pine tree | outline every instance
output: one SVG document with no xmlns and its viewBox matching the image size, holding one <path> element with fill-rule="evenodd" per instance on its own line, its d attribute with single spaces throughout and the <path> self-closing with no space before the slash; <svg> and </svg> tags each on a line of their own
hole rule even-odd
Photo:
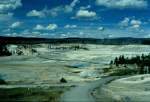
<svg viewBox="0 0 150 102">
<path fill-rule="evenodd" d="M 4 45 L 0 44 L 0 56 L 10 56 L 11 54 L 8 50 L 6 46 L 7 45 Z"/>
</svg>

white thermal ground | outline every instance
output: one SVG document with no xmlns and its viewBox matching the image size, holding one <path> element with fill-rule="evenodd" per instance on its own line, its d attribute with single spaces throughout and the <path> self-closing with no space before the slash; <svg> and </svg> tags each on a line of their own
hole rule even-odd
<svg viewBox="0 0 150 102">
<path fill-rule="evenodd" d="M 25 56 L 21 56 L 1 57 L 0 60 L 0 76 L 5 80 L 14 84 L 41 84 L 48 83 L 46 84 L 54 83 L 58 83 L 61 77 L 62 78 L 63 77 L 69 81 L 73 82 L 74 81 L 78 81 L 78 82 L 96 79 L 101 76 L 100 71 L 101 73 L 101 68 L 106 67 L 109 62 L 117 56 L 122 55 L 122 54 L 129 57 L 139 55 L 143 54 L 141 53 L 148 54 L 150 51 L 150 47 L 145 45 L 91 45 L 87 45 L 86 43 L 85 47 L 86 47 L 90 50 L 81 50 L 83 49 L 77 50 L 64 50 L 60 49 L 54 50 L 56 49 L 50 49 L 45 45 L 40 46 L 40 45 L 34 47 L 38 52 L 40 54 L 32 55 L 30 54 Z M 63 46 L 68 46 L 66 45 L 60 45 Z"/>
<path fill-rule="evenodd" d="M 150 97 L 150 75 L 148 74 L 144 74 L 146 75 L 137 75 L 125 78 L 122 78 L 114 81 L 107 85 L 106 88 L 107 92 L 113 97 L 113 99 L 119 100 L 127 102 L 149 102 L 150 98 L 149 95 Z"/>
</svg>

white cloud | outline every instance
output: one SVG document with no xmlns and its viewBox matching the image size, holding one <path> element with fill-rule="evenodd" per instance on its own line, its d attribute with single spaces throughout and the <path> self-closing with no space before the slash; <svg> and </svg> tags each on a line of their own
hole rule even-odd
<svg viewBox="0 0 150 102">
<path fill-rule="evenodd" d="M 80 9 L 77 13 L 76 16 L 78 18 L 95 18 L 96 16 L 96 12 L 93 11 L 83 10 Z"/>
<path fill-rule="evenodd" d="M 119 9 L 128 8 L 144 8 L 148 7 L 148 2 L 145 0 L 96 0 L 96 4 L 100 6 L 104 6 L 110 8 L 121 8 Z"/>
<path fill-rule="evenodd" d="M 133 19 L 133 21 L 132 19 L 130 23 L 132 24 L 130 25 L 141 25 L 143 23 L 139 20 L 138 20 Z"/>
<path fill-rule="evenodd" d="M 75 7 L 78 2 L 79 4 L 79 0 L 73 0 L 71 4 L 70 5 L 71 7 Z"/>
<path fill-rule="evenodd" d="M 61 12 L 61 13 L 64 12 L 64 7 L 62 6 L 59 6 L 55 7 L 51 9 L 44 8 L 42 11 L 46 16 L 51 16 L 55 17 L 56 16 Z"/>
<path fill-rule="evenodd" d="M 4 21 L 9 20 L 13 17 L 13 13 L 3 13 L 1 14 L 0 15 L 0 21 Z"/>
<path fill-rule="evenodd" d="M 29 17 L 41 17 L 39 18 L 45 17 L 45 13 L 42 11 L 33 10 L 27 13 L 28 18 Z"/>
<path fill-rule="evenodd" d="M 132 28 L 136 29 L 140 28 L 143 23 L 142 22 L 142 21 L 134 19 L 131 19 L 126 17 L 126 18 L 123 19 L 119 24 L 121 27 L 126 28 Z"/>
<path fill-rule="evenodd" d="M 36 25 L 34 29 L 37 30 L 44 30 L 45 28 L 45 27 L 39 24 L 37 25 Z"/>
<path fill-rule="evenodd" d="M 63 38 L 67 37 L 67 34 L 61 34 L 62 39 Z"/>
<path fill-rule="evenodd" d="M 46 27 L 42 25 L 39 24 L 35 26 L 34 29 L 35 30 L 54 30 L 58 28 L 58 25 L 54 24 L 50 24 L 47 26 Z"/>
<path fill-rule="evenodd" d="M 73 0 L 70 5 L 66 5 L 64 11 L 67 12 L 72 12 L 74 8 L 80 1 L 78 0 Z"/>
<path fill-rule="evenodd" d="M 140 28 L 140 27 L 142 23 L 140 20 L 133 20 L 135 19 L 131 20 L 130 24 L 131 22 L 131 28 L 135 28 L 136 29 Z"/>
<path fill-rule="evenodd" d="M 140 25 L 132 25 L 131 28 L 135 28 L 136 29 L 140 28 Z"/>
<path fill-rule="evenodd" d="M 79 35 L 83 36 L 81 35 L 84 35 L 84 32 L 81 31 L 80 30 Z"/>
<path fill-rule="evenodd" d="M 46 6 L 44 9 L 37 11 L 39 10 L 32 10 L 27 13 L 26 16 L 31 17 L 37 17 L 42 18 L 52 16 L 54 17 L 61 13 L 68 13 L 72 12 L 77 3 L 79 3 L 79 0 L 73 0 L 70 5 L 60 6 L 55 7 L 51 9 L 48 9 Z"/>
<path fill-rule="evenodd" d="M 103 27 L 99 27 L 98 30 L 100 31 L 104 31 L 106 29 Z"/>
<path fill-rule="evenodd" d="M 4 12 L 16 9 L 18 7 L 22 6 L 21 0 L 0 0 L 0 12 Z"/>
<path fill-rule="evenodd" d="M 32 10 L 27 13 L 26 16 L 31 17 L 36 17 L 43 18 L 52 16 L 53 17 L 57 16 L 58 14 L 64 12 L 69 12 L 73 10 L 68 6 L 63 7 L 65 6 L 59 6 L 51 9 L 49 9 L 45 8 L 41 10 L 37 11 L 38 10 Z"/>
<path fill-rule="evenodd" d="M 13 15 L 12 11 L 21 6 L 22 6 L 21 0 L 0 0 L 0 21 L 4 21 L 12 19 Z"/>
<path fill-rule="evenodd" d="M 22 35 L 26 35 L 30 34 L 30 30 L 28 29 L 26 29 L 21 32 Z"/>
<path fill-rule="evenodd" d="M 88 6 L 83 6 L 79 8 L 82 9 L 84 10 L 85 9 L 90 9 L 91 7 L 91 5 L 86 5 Z"/>
<path fill-rule="evenodd" d="M 17 21 L 18 22 L 15 22 L 9 27 L 14 29 L 17 28 L 21 26 L 21 22 Z"/>
<path fill-rule="evenodd" d="M 68 24 L 63 27 L 65 28 L 77 28 L 77 25 L 70 25 Z"/>
<path fill-rule="evenodd" d="M 54 30 L 58 28 L 59 27 L 55 24 L 50 24 L 45 28 L 48 30 Z"/>
<path fill-rule="evenodd" d="M 123 19 L 119 24 L 120 26 L 124 27 L 128 27 L 129 25 L 130 19 L 127 17 Z"/>
<path fill-rule="evenodd" d="M 41 33 L 42 32 L 34 31 L 30 33 L 33 35 L 40 35 Z"/>
<path fill-rule="evenodd" d="M 61 8 L 56 8 L 50 9 L 50 10 L 45 7 L 44 9 L 37 11 L 39 10 L 32 10 L 27 13 L 26 16 L 30 17 L 34 17 L 43 18 L 51 16 L 57 16 L 56 12 Z"/>
</svg>

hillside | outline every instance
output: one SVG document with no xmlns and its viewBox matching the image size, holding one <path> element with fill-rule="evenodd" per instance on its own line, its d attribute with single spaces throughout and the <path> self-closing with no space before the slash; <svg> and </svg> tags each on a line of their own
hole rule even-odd
<svg viewBox="0 0 150 102">
<path fill-rule="evenodd" d="M 0 43 L 3 44 L 33 44 L 48 43 L 55 44 L 70 43 L 76 43 L 91 44 L 97 44 L 112 45 L 120 45 L 135 44 L 144 44 L 149 45 L 150 43 L 150 39 L 148 38 L 127 38 L 129 37 L 125 38 L 112 38 L 104 39 L 88 38 L 39 38 L 29 37 L 31 38 L 27 37 L 8 37 L 0 36 Z"/>
</svg>

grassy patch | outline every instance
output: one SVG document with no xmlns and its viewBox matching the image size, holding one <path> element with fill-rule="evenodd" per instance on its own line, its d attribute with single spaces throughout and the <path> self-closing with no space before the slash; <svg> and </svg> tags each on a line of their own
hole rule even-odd
<svg viewBox="0 0 150 102">
<path fill-rule="evenodd" d="M 112 72 L 108 75 L 113 76 L 119 76 L 128 75 L 132 75 L 137 73 L 137 70 L 133 69 L 126 68 L 125 70 L 125 68 L 123 69 L 119 68 L 121 69 L 118 69 L 112 70 Z"/>
<path fill-rule="evenodd" d="M 103 71 L 104 73 L 110 76 L 120 76 L 129 75 L 133 75 L 138 73 L 138 69 L 136 68 L 134 67 L 136 66 L 128 66 L 130 65 L 126 66 L 118 66 L 118 67 L 114 65 L 115 66 L 107 67 L 109 68 L 104 68 Z"/>
<path fill-rule="evenodd" d="M 54 87 L 56 88 L 41 89 L 43 88 L 21 88 L 5 89 L 0 89 L 0 102 L 58 102 L 59 100 L 60 95 L 62 94 L 65 89 L 64 88 L 60 88 Z"/>
</svg>

